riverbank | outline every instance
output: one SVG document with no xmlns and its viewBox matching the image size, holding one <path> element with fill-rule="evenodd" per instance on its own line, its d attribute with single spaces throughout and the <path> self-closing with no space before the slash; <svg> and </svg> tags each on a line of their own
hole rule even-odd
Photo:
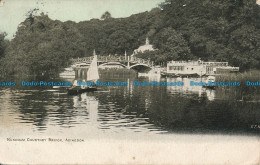
<svg viewBox="0 0 260 165">
<path fill-rule="evenodd" d="M 248 71 L 240 73 L 229 73 L 217 76 L 216 79 L 216 81 L 221 81 L 226 82 L 230 81 L 231 82 L 241 82 L 241 84 L 238 88 L 237 86 L 233 87 L 222 87 L 219 89 L 222 93 L 223 98 L 229 99 L 232 98 L 241 101 L 260 101 L 260 92 L 259 85 L 256 84 L 259 82 L 260 72 L 259 70 L 250 70 L 252 71 Z"/>
</svg>

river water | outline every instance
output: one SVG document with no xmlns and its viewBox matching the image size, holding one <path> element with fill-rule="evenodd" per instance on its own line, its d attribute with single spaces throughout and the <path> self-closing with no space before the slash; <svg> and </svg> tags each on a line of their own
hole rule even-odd
<svg viewBox="0 0 260 165">
<path fill-rule="evenodd" d="M 87 164 L 107 164 L 149 164 L 153 163 L 160 164 L 230 164 L 231 161 L 235 164 L 256 164 L 259 159 L 259 152 L 260 114 L 258 101 L 244 101 L 238 99 L 236 88 L 231 87 L 227 89 L 219 88 L 212 90 L 196 86 L 190 86 L 190 81 L 202 81 L 198 78 L 143 78 L 139 78 L 135 76 L 126 76 L 121 75 L 112 77 L 108 76 L 103 77 L 99 82 L 126 82 L 128 86 L 98 86 L 98 91 L 91 93 L 85 93 L 70 97 L 65 89 L 59 89 L 35 87 L 20 87 L 21 80 L 16 81 L 16 87 L 1 87 L 0 92 L 0 147 L 5 150 L 0 150 L 0 154 L 4 162 L 15 164 L 50 164 Z M 159 82 L 183 82 L 185 86 L 134 86 L 135 81 L 140 83 Z M 37 142 L 30 139 L 44 139 L 48 142 Z M 50 81 L 73 81 L 64 78 Z M 24 139 L 24 142 L 16 141 L 7 139 Z M 75 142 L 67 141 L 67 139 L 77 140 Z"/>
<path fill-rule="evenodd" d="M 34 87 L 16 87 L 2 88 L 0 91 L 0 127 L 5 128 L 20 127 L 27 130 L 27 134 L 47 134 L 60 135 L 69 134 L 69 132 L 91 138 L 102 137 L 106 137 L 112 135 L 119 137 L 142 135 L 168 135 L 177 133 L 180 134 L 220 134 L 258 136 L 260 132 L 259 126 L 260 120 L 259 102 L 245 102 L 234 99 L 221 89 L 217 88 L 216 90 L 207 89 L 200 86 L 190 86 L 190 81 L 200 82 L 201 78 L 170 78 L 164 79 L 156 77 L 154 78 L 124 78 L 120 77 L 114 78 L 103 78 L 99 82 L 127 82 L 128 86 L 98 86 L 98 91 L 93 93 L 85 93 L 74 96 L 67 95 L 67 91 L 63 89 L 42 88 Z M 166 86 L 148 85 L 144 86 L 134 85 L 134 81 L 141 83 L 154 81 L 159 82 L 183 82 L 185 86 Z M 58 81 L 72 81 L 64 79 Z"/>
</svg>

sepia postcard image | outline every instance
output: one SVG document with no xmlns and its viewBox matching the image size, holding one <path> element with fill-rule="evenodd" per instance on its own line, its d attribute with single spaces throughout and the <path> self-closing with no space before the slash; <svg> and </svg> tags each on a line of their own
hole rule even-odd
<svg viewBox="0 0 260 165">
<path fill-rule="evenodd" d="M 19 164 L 33 165 L 54 164 L 83 164 L 158 165 L 260 165 L 260 0 L 0 0 L 0 165 Z"/>
</svg>

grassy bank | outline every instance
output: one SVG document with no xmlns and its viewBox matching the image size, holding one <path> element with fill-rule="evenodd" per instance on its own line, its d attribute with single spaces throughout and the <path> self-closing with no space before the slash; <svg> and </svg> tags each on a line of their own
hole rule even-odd
<svg viewBox="0 0 260 165">
<path fill-rule="evenodd" d="M 219 87 L 218 92 L 221 92 L 221 96 L 225 99 L 234 99 L 244 101 L 260 101 L 260 83 L 259 85 L 260 79 L 259 81 L 260 75 L 260 70 L 250 70 L 252 71 L 248 71 L 240 73 L 229 73 L 217 76 L 216 81 L 219 82 L 239 82 L 240 84 L 240 86 L 236 86 L 230 87 L 231 86 L 223 87 Z M 254 83 L 256 85 L 248 85 L 248 82 Z M 258 81 L 258 86 L 257 84 Z"/>
</svg>

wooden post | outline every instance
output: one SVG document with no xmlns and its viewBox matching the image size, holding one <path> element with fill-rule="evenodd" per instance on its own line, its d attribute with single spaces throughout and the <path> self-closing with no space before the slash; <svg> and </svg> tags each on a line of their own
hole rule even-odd
<svg viewBox="0 0 260 165">
<path fill-rule="evenodd" d="M 125 50 L 125 62 L 127 59 L 126 60 L 127 56 L 126 51 Z"/>
<path fill-rule="evenodd" d="M 127 66 L 128 70 L 130 67 L 129 55 L 128 57 Z"/>
</svg>

